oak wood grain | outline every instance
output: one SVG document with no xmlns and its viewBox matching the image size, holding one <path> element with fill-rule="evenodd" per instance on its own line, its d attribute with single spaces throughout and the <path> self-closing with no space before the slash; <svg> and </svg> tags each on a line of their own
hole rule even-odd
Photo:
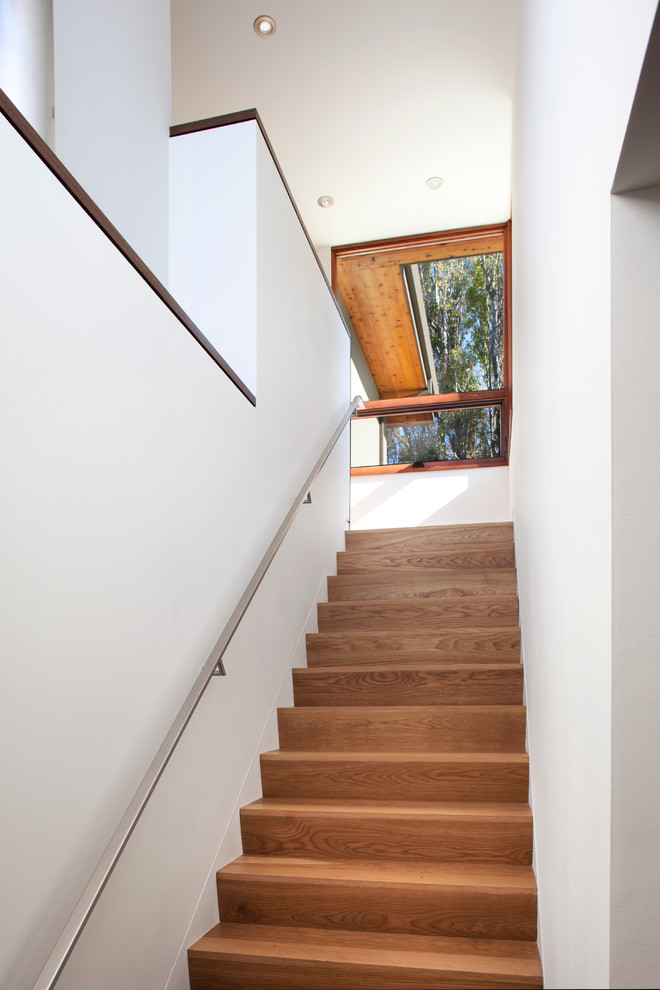
<svg viewBox="0 0 660 990">
<path fill-rule="evenodd" d="M 431 568 L 423 567 L 415 569 L 397 569 L 383 570 L 367 569 L 354 573 L 349 572 L 328 577 L 328 601 L 335 601 L 396 598 L 423 598 L 516 595 L 517 591 L 516 573 L 514 569 L 500 568 L 495 570 L 435 571 Z"/>
<path fill-rule="evenodd" d="M 347 707 L 282 708 L 278 713 L 280 749 L 310 751 L 323 750 L 363 752 L 379 751 L 384 752 L 520 752 L 524 751 L 525 713 L 523 706 L 453 706 Z"/>
<path fill-rule="evenodd" d="M 341 798 L 352 799 L 383 799 L 415 801 L 464 800 L 526 802 L 529 787 L 528 758 L 526 753 L 371 753 L 292 752 L 278 750 L 260 755 L 263 793 L 267 797 Z"/>
<path fill-rule="evenodd" d="M 513 569 L 515 565 L 514 543 L 506 542 L 466 548 L 445 548 L 432 550 L 408 549 L 373 549 L 364 552 L 356 551 L 348 551 L 337 554 L 337 575 L 359 574 L 366 572 L 386 572 L 400 569 L 406 572 L 419 570 L 433 573 L 440 570 L 446 570 L 463 572 L 472 569 L 491 571 L 500 568 Z"/>
<path fill-rule="evenodd" d="M 355 665 L 359 664 L 376 665 L 461 662 L 483 663 L 520 661 L 520 631 L 518 626 L 471 628 L 454 628 L 443 631 L 420 632 L 413 630 L 330 632 L 307 634 L 306 640 L 308 666 Z"/>
<path fill-rule="evenodd" d="M 318 607 L 318 627 L 320 632 L 345 631 L 395 630 L 438 631 L 451 627 L 517 626 L 518 618 L 518 602 L 516 597 L 502 595 L 408 600 L 375 600 L 321 603 Z"/>
<path fill-rule="evenodd" d="M 362 667 L 300 668 L 293 670 L 294 701 L 295 706 L 337 706 L 438 705 L 456 704 L 463 705 L 514 705 L 522 703 L 523 670 L 521 664 L 487 664 L 448 664 L 442 667 Z"/>
<path fill-rule="evenodd" d="M 244 853 L 254 855 L 335 858 L 420 861 L 430 860 L 530 864 L 532 856 L 532 824 L 529 806 L 488 802 L 417 802 L 317 800 L 264 798 L 241 809 L 241 830 Z"/>
<path fill-rule="evenodd" d="M 191 990 L 226 990 L 247 987 L 267 987 L 271 990 L 346 990 L 352 986 L 372 990 L 437 990 L 444 987 L 483 988 L 540 988 L 542 984 L 538 952 L 534 943 L 493 940 L 304 929 L 291 927 L 279 929 L 276 941 L 269 926 L 225 923 L 216 926 L 190 948 Z"/>
<path fill-rule="evenodd" d="M 261 756 L 263 798 L 240 810 L 244 855 L 218 872 L 218 899 L 222 923 L 189 951 L 192 989 L 274 987 L 284 990 L 351 987 L 468 988 L 543 986 L 536 944 L 536 891 L 532 863 L 532 817 L 527 798 L 529 780 L 513 550 L 510 524 L 375 532 L 339 558 L 348 571 L 329 580 L 330 602 L 318 606 L 320 632 L 307 636 L 308 667 L 293 669 L 295 706 L 278 711 L 280 749 Z"/>
<path fill-rule="evenodd" d="M 500 543 L 513 539 L 513 524 L 509 522 L 400 528 L 363 530 L 353 529 L 346 532 L 345 537 L 346 550 L 387 549 L 431 549 L 443 547 L 455 547 L 470 546 L 481 543 Z"/>
<path fill-rule="evenodd" d="M 332 861 L 278 857 L 243 856 L 218 872 L 218 896 L 221 921 L 375 932 L 404 933 L 533 941 L 536 937 L 536 888 L 532 867 L 474 863 L 360 862 L 339 859 Z"/>
</svg>

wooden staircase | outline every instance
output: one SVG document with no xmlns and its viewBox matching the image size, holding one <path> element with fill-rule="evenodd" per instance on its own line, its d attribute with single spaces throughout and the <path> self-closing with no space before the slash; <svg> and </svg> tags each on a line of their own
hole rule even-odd
<svg viewBox="0 0 660 990">
<path fill-rule="evenodd" d="M 329 578 L 329 602 L 319 606 L 319 633 L 307 637 L 308 668 L 294 671 L 294 708 L 279 710 L 280 750 L 262 755 L 263 798 L 241 810 L 244 855 L 218 872 L 220 923 L 189 950 L 191 990 L 264 987 L 291 990 L 386 988 L 520 988 L 543 987 L 536 941 L 536 888 L 532 866 L 532 820 L 528 802 L 528 780 L 512 525 L 502 523 L 346 533 L 347 552 L 338 555 L 338 576 Z"/>
</svg>

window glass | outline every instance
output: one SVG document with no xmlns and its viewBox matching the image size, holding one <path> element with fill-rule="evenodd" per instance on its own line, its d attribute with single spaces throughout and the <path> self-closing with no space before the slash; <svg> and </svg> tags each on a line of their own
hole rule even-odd
<svg viewBox="0 0 660 990">
<path fill-rule="evenodd" d="M 421 263 L 417 266 L 440 394 L 504 388 L 503 253 L 497 252 Z"/>
<path fill-rule="evenodd" d="M 460 460 L 469 460 L 500 457 L 502 453 L 501 438 L 501 404 L 491 406 L 440 410 L 360 418 L 353 421 L 351 435 L 352 467 L 377 465 L 420 464 Z"/>
</svg>

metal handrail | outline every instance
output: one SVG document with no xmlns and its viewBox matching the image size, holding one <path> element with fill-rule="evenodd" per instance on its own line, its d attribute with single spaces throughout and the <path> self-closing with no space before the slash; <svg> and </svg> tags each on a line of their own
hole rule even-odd
<svg viewBox="0 0 660 990">
<path fill-rule="evenodd" d="M 222 658 L 288 531 L 300 507 L 308 498 L 311 486 L 323 467 L 357 407 L 363 400 L 358 396 L 353 400 L 306 481 L 260 563 L 182 706 L 80 897 L 67 923 L 34 985 L 34 990 L 50 990 L 54 987 L 142 814 L 204 692 L 216 672 L 225 674 Z"/>
</svg>

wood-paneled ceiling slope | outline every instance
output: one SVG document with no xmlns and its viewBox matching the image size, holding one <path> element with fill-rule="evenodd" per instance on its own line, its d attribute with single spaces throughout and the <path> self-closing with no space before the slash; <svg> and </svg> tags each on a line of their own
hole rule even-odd
<svg viewBox="0 0 660 990">
<path fill-rule="evenodd" d="M 504 228 L 499 226 L 443 232 L 333 248 L 333 288 L 344 302 L 381 399 L 396 399 L 438 392 L 416 265 L 424 262 L 504 251 Z"/>
</svg>

